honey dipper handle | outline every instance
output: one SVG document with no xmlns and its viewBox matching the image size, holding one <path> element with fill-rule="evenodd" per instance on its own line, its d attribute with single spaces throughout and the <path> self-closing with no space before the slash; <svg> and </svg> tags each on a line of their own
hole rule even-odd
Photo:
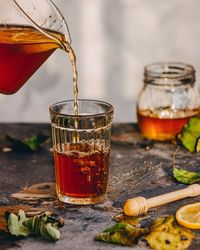
<svg viewBox="0 0 200 250">
<path fill-rule="evenodd" d="M 193 197 L 199 195 L 200 195 L 200 185 L 198 184 L 194 184 L 187 187 L 187 188 L 176 191 L 169 193 L 147 199 L 147 202 L 148 208 L 156 207 L 157 206 L 172 202 L 178 200 L 188 197 Z"/>
</svg>

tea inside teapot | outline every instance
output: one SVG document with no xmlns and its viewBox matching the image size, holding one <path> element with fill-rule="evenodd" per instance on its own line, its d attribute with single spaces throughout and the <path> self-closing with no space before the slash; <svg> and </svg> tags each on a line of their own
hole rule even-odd
<svg viewBox="0 0 200 250">
<path fill-rule="evenodd" d="M 45 36 L 35 29 L 31 27 L 15 26 L 0 26 L 0 72 L 1 76 L 0 87 L 0 92 L 4 94 L 12 94 L 19 90 L 22 86 L 31 76 L 44 62 L 54 51 L 55 49 L 59 47 L 53 40 Z M 61 34 L 55 33 L 61 40 L 63 39 Z"/>
<path fill-rule="evenodd" d="M 77 81 L 78 77 L 76 65 L 76 58 L 73 50 L 71 46 L 71 39 L 67 24 L 63 16 L 55 5 L 51 0 L 43 0 L 42 2 L 39 0 L 7 0 L 4 4 L 0 3 L 0 72 L 1 76 L 0 87 L 0 93 L 7 94 L 12 94 L 18 91 L 24 84 L 45 61 L 57 48 L 59 48 L 67 52 L 71 61 L 73 74 L 74 92 L 74 111 L 76 115 L 78 112 L 78 86 Z"/>
</svg>

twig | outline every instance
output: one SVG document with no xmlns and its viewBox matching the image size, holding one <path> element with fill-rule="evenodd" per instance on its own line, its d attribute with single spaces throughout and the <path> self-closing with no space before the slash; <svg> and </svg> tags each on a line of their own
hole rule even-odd
<svg viewBox="0 0 200 250">
<path fill-rule="evenodd" d="M 178 152 L 180 148 L 180 146 L 178 146 L 174 152 L 172 156 L 172 167 L 176 166 L 175 165 L 175 159 L 176 155 Z"/>
</svg>

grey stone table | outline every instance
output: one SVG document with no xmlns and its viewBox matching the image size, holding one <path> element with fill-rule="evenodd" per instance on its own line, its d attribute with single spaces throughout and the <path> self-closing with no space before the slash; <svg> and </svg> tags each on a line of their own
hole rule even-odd
<svg viewBox="0 0 200 250">
<path fill-rule="evenodd" d="M 44 250 L 57 249 L 61 250 L 71 249 L 76 250 L 81 249 L 85 250 L 122 249 L 130 249 L 130 247 L 123 247 L 94 241 L 93 237 L 107 227 L 114 224 L 112 217 L 116 213 L 117 209 L 122 207 L 124 201 L 128 198 L 140 195 L 147 197 L 153 196 L 179 189 L 185 186 L 177 183 L 172 176 L 172 156 L 177 147 L 175 143 L 157 143 L 152 144 L 148 141 L 144 140 L 134 124 L 114 124 L 113 129 L 111 152 L 108 200 L 105 204 L 94 206 L 81 206 L 63 205 L 56 208 L 52 206 L 52 210 L 65 219 L 65 225 L 61 230 L 61 240 L 55 243 L 50 243 L 40 239 L 31 237 L 14 241 L 0 234 L 0 249 L 19 249 Z M 15 152 L 4 153 L 2 150 L 3 145 L 0 145 L 0 206 L 22 204 L 11 198 L 9 195 L 35 183 L 54 181 L 53 155 L 49 148 L 52 146 L 50 141 L 37 152 L 33 153 L 22 154 Z M 51 137 L 50 125 L 46 124 L 0 124 L 0 139 L 2 141 L 6 134 L 19 139 L 23 139 L 39 133 L 43 133 Z M 188 170 L 199 171 L 200 159 L 200 154 L 190 154 L 185 149 L 180 149 L 176 157 L 176 164 Z M 176 209 L 182 205 L 200 200 L 200 198 L 190 198 L 178 201 L 152 210 L 147 214 L 153 218 L 162 215 L 175 213 Z M 200 249 L 200 241 L 196 239 L 190 249 Z M 149 249 L 144 244 L 140 244 L 132 249 Z"/>
</svg>

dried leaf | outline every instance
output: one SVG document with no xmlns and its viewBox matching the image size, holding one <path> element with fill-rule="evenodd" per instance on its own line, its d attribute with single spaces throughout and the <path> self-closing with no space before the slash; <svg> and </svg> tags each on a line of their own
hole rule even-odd
<svg viewBox="0 0 200 250">
<path fill-rule="evenodd" d="M 155 250 L 180 250 L 187 249 L 190 245 L 194 236 L 194 234 L 189 230 L 182 227 L 175 222 L 175 220 L 174 216 L 170 215 L 171 216 L 163 217 L 159 218 L 155 220 L 150 230 L 150 232 L 145 238 L 150 246 Z"/>
<path fill-rule="evenodd" d="M 151 147 L 152 149 L 155 143 L 153 140 L 151 140 L 144 138 L 146 139 L 143 139 L 139 145 L 142 149 L 143 148 L 148 151 L 149 149 L 150 151 Z"/>
<path fill-rule="evenodd" d="M 124 215 L 123 213 L 119 214 L 118 214 L 113 217 L 113 220 L 119 223 L 119 222 L 123 222 L 129 224 L 133 226 L 138 226 L 140 223 L 141 217 L 137 216 L 132 216 L 132 217 Z"/>
<path fill-rule="evenodd" d="M 9 145 L 11 149 L 17 152 L 29 152 L 31 151 L 29 147 L 24 143 L 23 142 L 8 135 L 6 135 L 6 139 L 8 143 L 9 141 L 10 145 Z"/>
<path fill-rule="evenodd" d="M 63 226 L 64 225 L 62 220 L 56 218 L 51 216 L 51 212 L 48 211 L 40 215 L 37 215 L 31 218 L 27 218 L 25 213 L 23 210 L 19 210 L 18 216 L 12 213 L 8 216 L 8 227 L 9 231 L 12 235 L 19 236 L 23 236 L 25 237 L 29 235 L 36 235 L 48 240 L 55 241 L 59 240 L 60 238 L 60 233 L 59 228 Z"/>
<path fill-rule="evenodd" d="M 47 200 L 55 199 L 56 198 L 55 183 L 53 182 L 43 182 L 45 183 L 41 183 L 35 184 L 29 187 L 27 187 L 17 193 L 11 194 L 11 197 L 18 200 L 25 201 L 30 201 Z"/>
<path fill-rule="evenodd" d="M 177 224 L 175 220 L 174 216 L 170 215 L 168 216 L 159 218 L 153 221 L 153 224 L 151 225 L 150 230 L 147 228 L 136 227 L 126 223 L 121 222 L 107 229 L 95 237 L 95 239 L 100 241 L 129 246 L 134 246 L 142 236 L 146 235 L 145 239 L 146 239 L 149 245 L 155 250 L 182 250 L 187 248 L 191 243 L 195 235 L 189 230 Z"/>
<path fill-rule="evenodd" d="M 181 183 L 186 184 L 191 184 L 195 183 L 200 182 L 200 173 L 192 172 L 182 169 L 179 169 L 175 167 L 173 167 L 173 175 L 175 179 Z"/>
<path fill-rule="evenodd" d="M 135 137 L 135 134 L 132 132 L 124 132 L 126 133 L 118 134 L 113 134 L 111 138 L 113 140 L 111 141 L 118 142 L 127 142 L 125 143 L 130 142 L 134 142 L 135 140 L 134 141 Z"/>
<path fill-rule="evenodd" d="M 139 238 L 146 233 L 146 229 L 144 228 L 138 228 L 126 223 L 122 222 L 121 222 L 109 228 L 104 231 L 95 237 L 95 240 L 117 244 L 128 246 L 132 246 L 137 243 Z"/>
</svg>

